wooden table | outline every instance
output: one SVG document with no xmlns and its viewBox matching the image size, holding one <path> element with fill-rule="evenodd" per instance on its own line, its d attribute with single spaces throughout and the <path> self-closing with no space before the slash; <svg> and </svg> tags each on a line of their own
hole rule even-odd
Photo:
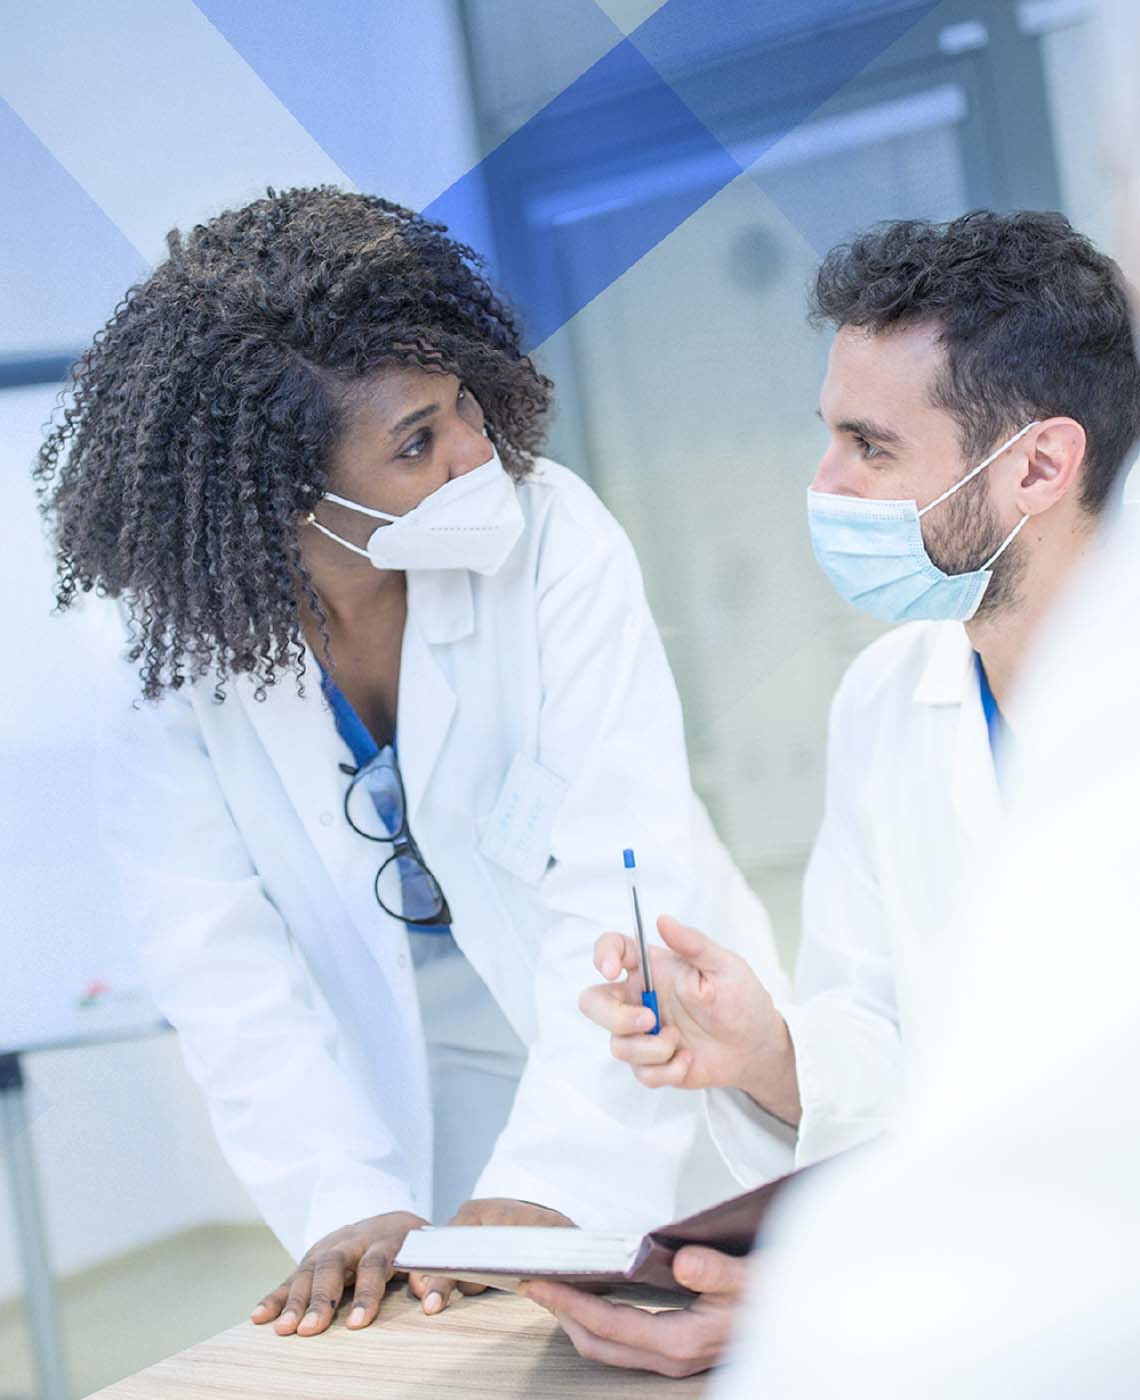
<svg viewBox="0 0 1140 1400">
<path fill-rule="evenodd" d="M 348 1332 L 339 1315 L 327 1332 L 313 1338 L 278 1337 L 270 1325 L 242 1324 L 98 1392 L 91 1400 L 306 1400 L 389 1400 L 464 1397 L 468 1400 L 553 1400 L 567 1397 L 612 1400 L 655 1395 L 684 1400 L 703 1394 L 707 1376 L 678 1381 L 642 1373 L 617 1370 L 580 1358 L 550 1314 L 516 1295 L 498 1292 L 454 1300 L 443 1314 L 429 1319 L 401 1287 L 386 1298 L 377 1321 L 362 1332 Z"/>
</svg>

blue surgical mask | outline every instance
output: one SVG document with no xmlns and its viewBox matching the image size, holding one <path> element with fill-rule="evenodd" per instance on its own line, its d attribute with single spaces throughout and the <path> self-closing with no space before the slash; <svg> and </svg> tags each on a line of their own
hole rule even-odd
<svg viewBox="0 0 1140 1400">
<path fill-rule="evenodd" d="M 920 519 L 967 484 L 1034 427 L 1036 421 L 1023 428 L 953 486 L 921 510 L 915 500 L 877 500 L 807 491 L 809 522 L 815 558 L 842 598 L 881 621 L 940 620 L 966 621 L 974 616 L 990 581 L 992 566 L 1030 518 L 1025 514 L 996 551 L 978 570 L 949 576 L 930 559 L 923 537 Z"/>
</svg>

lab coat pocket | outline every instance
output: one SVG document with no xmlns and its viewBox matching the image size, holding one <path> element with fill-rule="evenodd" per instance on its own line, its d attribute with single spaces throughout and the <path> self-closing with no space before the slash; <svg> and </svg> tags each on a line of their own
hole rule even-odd
<svg viewBox="0 0 1140 1400">
<path fill-rule="evenodd" d="M 479 825 L 479 850 L 485 858 L 531 887 L 537 887 L 547 869 L 551 855 L 553 826 L 567 789 L 565 781 L 522 753 L 516 753 L 491 812 Z"/>
</svg>

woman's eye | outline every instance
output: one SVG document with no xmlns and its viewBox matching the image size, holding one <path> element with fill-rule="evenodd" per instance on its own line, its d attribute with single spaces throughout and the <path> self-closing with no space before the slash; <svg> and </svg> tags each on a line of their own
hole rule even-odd
<svg viewBox="0 0 1140 1400">
<path fill-rule="evenodd" d="M 430 444 L 431 434 L 429 430 L 424 430 L 414 436 L 405 446 L 398 456 L 402 458 L 416 459 L 423 456 Z"/>
</svg>

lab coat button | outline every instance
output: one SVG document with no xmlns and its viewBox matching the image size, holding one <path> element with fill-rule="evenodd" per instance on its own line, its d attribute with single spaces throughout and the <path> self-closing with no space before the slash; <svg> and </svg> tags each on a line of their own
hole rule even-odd
<svg viewBox="0 0 1140 1400">
<path fill-rule="evenodd" d="M 404 953 L 400 953 L 398 956 L 397 961 L 400 968 L 406 968 L 408 964 L 408 956 Z"/>
<path fill-rule="evenodd" d="M 328 827 L 335 821 L 334 814 L 330 811 L 326 810 L 321 812 L 319 819 L 322 826 Z"/>
</svg>

